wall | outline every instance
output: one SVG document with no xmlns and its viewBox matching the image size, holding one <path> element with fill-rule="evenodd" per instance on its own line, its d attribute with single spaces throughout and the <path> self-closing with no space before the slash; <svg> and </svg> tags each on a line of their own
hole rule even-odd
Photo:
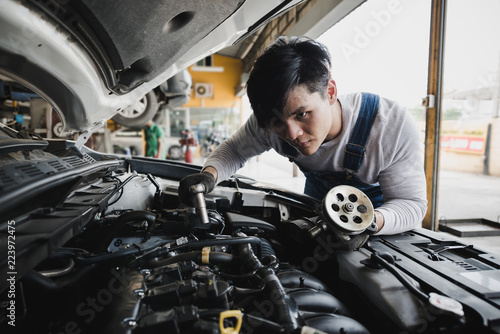
<svg viewBox="0 0 500 334">
<path fill-rule="evenodd" d="M 193 80 L 193 90 L 190 101 L 183 106 L 184 107 L 222 108 L 230 108 L 239 107 L 241 98 L 235 97 L 235 88 L 239 84 L 242 72 L 242 62 L 241 60 L 215 54 L 213 57 L 213 67 L 223 67 L 223 72 L 206 72 L 193 70 L 193 66 L 188 68 Z M 196 98 L 194 92 L 195 83 L 209 83 L 213 84 L 213 98 Z"/>
</svg>

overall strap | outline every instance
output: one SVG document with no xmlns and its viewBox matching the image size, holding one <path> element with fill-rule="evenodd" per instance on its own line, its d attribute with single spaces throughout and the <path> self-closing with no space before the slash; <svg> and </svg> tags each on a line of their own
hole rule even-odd
<svg viewBox="0 0 500 334">
<path fill-rule="evenodd" d="M 365 146 L 378 111 L 379 101 L 380 99 L 378 95 L 362 92 L 362 98 L 361 105 L 358 117 L 348 142 L 345 147 L 345 154 L 343 167 L 349 171 L 358 172 L 365 156 L 366 148 Z"/>
</svg>

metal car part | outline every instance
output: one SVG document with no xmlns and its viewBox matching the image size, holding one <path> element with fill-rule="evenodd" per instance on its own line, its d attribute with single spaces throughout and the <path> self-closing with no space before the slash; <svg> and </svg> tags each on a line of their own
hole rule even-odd
<svg viewBox="0 0 500 334">
<path fill-rule="evenodd" d="M 337 229 L 348 234 L 358 234 L 364 231 L 373 223 L 374 217 L 374 208 L 368 196 L 358 189 L 351 186 L 343 185 L 332 188 L 325 197 L 322 203 L 322 215 L 325 220 L 333 229 Z"/>
</svg>

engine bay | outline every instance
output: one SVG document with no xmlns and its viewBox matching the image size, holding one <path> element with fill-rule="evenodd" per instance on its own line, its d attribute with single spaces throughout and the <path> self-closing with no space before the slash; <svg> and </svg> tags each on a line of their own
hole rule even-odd
<svg viewBox="0 0 500 334">
<path fill-rule="evenodd" d="M 74 171 L 80 178 L 65 177 L 55 189 L 53 181 L 39 187 L 47 199 L 22 213 L 9 213 L 9 220 L 2 224 L 2 233 L 6 235 L 8 223 L 16 222 L 16 283 L 2 280 L 0 327 L 8 328 L 13 313 L 9 310 L 9 292 L 15 291 L 15 328 L 24 333 L 381 333 L 469 333 L 472 329 L 486 333 L 500 333 L 499 258 L 456 241 L 436 237 L 430 231 L 416 230 L 393 236 L 366 235 L 367 241 L 359 250 L 344 250 L 338 239 L 358 233 L 333 232 L 332 222 L 325 218 L 325 201 L 334 208 L 330 196 L 322 203 L 303 195 L 291 193 L 238 176 L 219 184 L 214 191 L 203 198 L 204 208 L 187 206 L 179 202 L 177 193 L 178 181 L 182 176 L 196 171 L 196 167 L 144 158 L 130 158 L 116 163 L 105 159 L 76 167 L 87 169 Z M 344 196 L 347 210 L 360 206 L 358 197 Z M 50 192 L 64 195 L 58 201 Z"/>
</svg>

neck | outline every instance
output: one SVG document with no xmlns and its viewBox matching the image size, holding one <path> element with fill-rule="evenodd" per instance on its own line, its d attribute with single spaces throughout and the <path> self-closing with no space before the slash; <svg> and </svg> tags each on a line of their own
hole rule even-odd
<svg viewBox="0 0 500 334">
<path fill-rule="evenodd" d="M 335 103 L 331 105 L 332 119 L 332 125 L 328 136 L 325 142 L 328 141 L 332 140 L 337 137 L 340 133 L 342 129 L 342 108 L 340 103 L 338 99 L 337 99 Z"/>
</svg>

